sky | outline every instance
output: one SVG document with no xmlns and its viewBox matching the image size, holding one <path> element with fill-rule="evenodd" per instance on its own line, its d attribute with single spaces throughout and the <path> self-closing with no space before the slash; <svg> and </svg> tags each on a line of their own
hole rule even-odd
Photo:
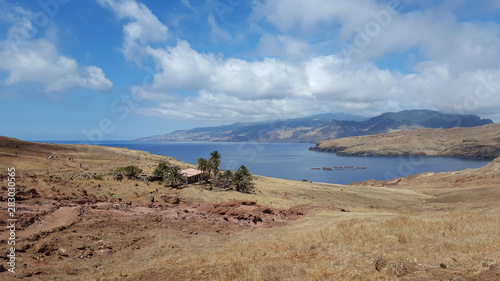
<svg viewBox="0 0 500 281">
<path fill-rule="evenodd" d="M 84 140 L 94 142 L 105 140 L 127 140 L 197 127 L 301 117 L 319 113 L 338 112 L 369 116 L 409 109 L 429 109 L 456 114 L 476 114 L 500 123 L 500 0 L 444 0 L 184 0 L 49 0 L 31 1 L 0 0 L 0 69 L 1 135 L 28 140 Z"/>
</svg>

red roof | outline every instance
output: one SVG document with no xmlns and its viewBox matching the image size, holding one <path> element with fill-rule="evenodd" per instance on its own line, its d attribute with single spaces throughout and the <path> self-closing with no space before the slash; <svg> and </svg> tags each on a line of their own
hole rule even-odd
<svg viewBox="0 0 500 281">
<path fill-rule="evenodd" d="M 188 169 L 181 170 L 181 174 L 184 175 L 186 175 L 187 172 L 187 178 L 194 176 L 202 174 L 203 172 L 200 170 L 192 168 L 188 168 Z"/>
</svg>

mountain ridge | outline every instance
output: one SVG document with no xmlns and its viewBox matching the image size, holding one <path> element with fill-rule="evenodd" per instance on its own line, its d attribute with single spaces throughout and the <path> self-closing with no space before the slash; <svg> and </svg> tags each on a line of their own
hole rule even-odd
<svg viewBox="0 0 500 281">
<path fill-rule="evenodd" d="M 361 116 L 354 120 L 343 120 L 329 119 L 333 114 L 321 114 L 300 118 L 262 122 L 240 123 L 211 127 L 200 127 L 187 130 L 179 130 L 166 134 L 138 139 L 140 141 L 196 141 L 219 142 L 241 142 L 250 141 L 261 142 L 316 143 L 321 141 L 339 138 L 386 133 L 411 129 L 434 128 L 473 127 L 494 123 L 489 119 L 482 119 L 476 115 L 445 114 L 437 111 L 423 109 L 425 110 L 408 110 L 397 112 L 389 112 L 364 120 Z"/>
</svg>

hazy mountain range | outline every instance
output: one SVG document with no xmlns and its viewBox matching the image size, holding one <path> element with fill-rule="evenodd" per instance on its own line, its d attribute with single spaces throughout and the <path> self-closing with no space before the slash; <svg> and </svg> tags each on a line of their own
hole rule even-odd
<svg viewBox="0 0 500 281">
<path fill-rule="evenodd" d="M 314 143 L 325 140 L 346 137 L 384 133 L 412 129 L 433 128 L 473 127 L 494 123 L 489 119 L 482 119 L 476 115 L 445 114 L 440 112 L 429 110 L 406 110 L 395 113 L 390 112 L 371 118 L 345 114 L 322 114 L 301 118 L 249 123 L 237 123 L 214 127 L 204 127 L 187 130 L 181 130 L 166 134 L 137 139 L 141 141 L 184 141 L 237 142 L 251 141 L 262 142 L 295 142 Z"/>
</svg>

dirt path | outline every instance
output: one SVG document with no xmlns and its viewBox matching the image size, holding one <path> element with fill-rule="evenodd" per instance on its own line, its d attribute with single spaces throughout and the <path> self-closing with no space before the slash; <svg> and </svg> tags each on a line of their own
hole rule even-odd
<svg viewBox="0 0 500 281">
<path fill-rule="evenodd" d="M 35 234 L 42 232 L 50 232 L 54 230 L 62 227 L 66 227 L 78 221 L 78 213 L 79 215 L 78 207 L 63 207 L 58 209 L 52 213 L 47 215 L 42 219 L 38 222 L 36 222 L 18 233 L 19 237 L 24 238 L 28 237 Z"/>
</svg>

